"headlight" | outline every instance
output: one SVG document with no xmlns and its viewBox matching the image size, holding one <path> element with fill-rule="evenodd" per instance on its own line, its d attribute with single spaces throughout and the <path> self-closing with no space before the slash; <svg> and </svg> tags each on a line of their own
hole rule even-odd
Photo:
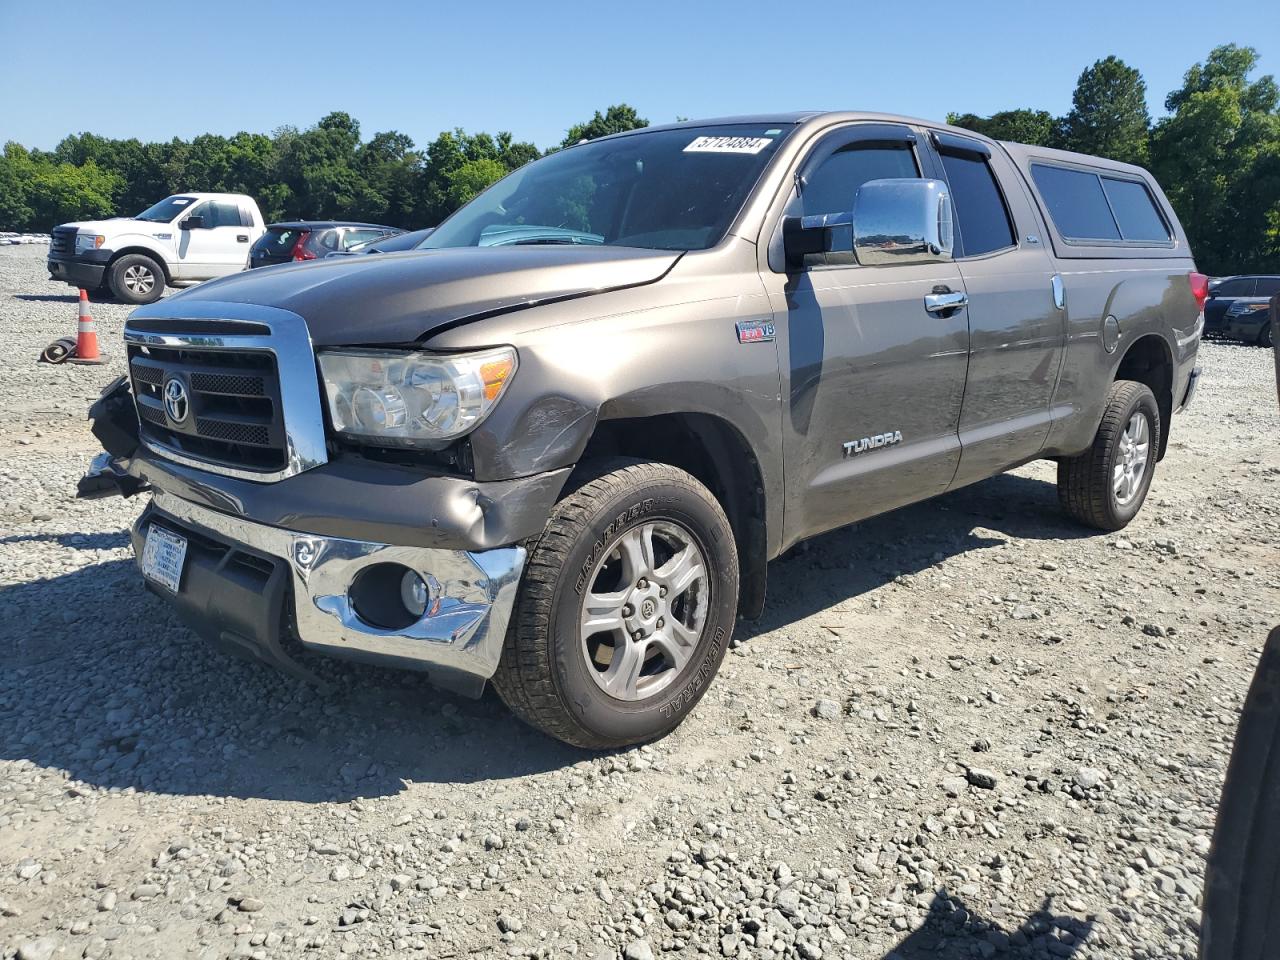
<svg viewBox="0 0 1280 960">
<path fill-rule="evenodd" d="M 1265 311 L 1269 309 L 1269 302 L 1255 302 L 1235 301 L 1228 310 L 1228 315 L 1238 316 Z"/>
<path fill-rule="evenodd" d="M 104 244 L 105 237 L 101 235 L 97 235 L 78 233 L 76 237 L 75 246 L 75 251 L 77 254 L 100 248 Z"/>
<path fill-rule="evenodd" d="M 318 356 L 334 429 L 340 434 L 390 446 L 431 448 L 470 432 L 487 416 L 516 370 L 516 351 L 506 347 L 476 353 L 447 355 L 412 352 L 365 350 L 322 351 Z"/>
</svg>

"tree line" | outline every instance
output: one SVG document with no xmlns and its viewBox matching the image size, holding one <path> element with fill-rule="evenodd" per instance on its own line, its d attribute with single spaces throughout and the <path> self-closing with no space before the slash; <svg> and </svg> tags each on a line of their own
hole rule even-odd
<svg viewBox="0 0 1280 960">
<path fill-rule="evenodd" d="M 357 120 L 335 111 L 307 130 L 283 126 L 269 135 L 241 132 L 229 138 L 211 134 L 159 143 L 105 138 L 88 132 L 68 136 L 49 152 L 7 143 L 0 158 L 0 229 L 44 231 L 61 222 L 137 212 L 171 193 L 187 190 L 238 192 L 254 196 L 268 220 L 351 218 L 411 228 L 435 224 L 501 176 L 544 154 L 535 144 L 515 140 L 510 133 L 443 132 L 422 150 L 400 131 L 380 132 L 363 141 Z M 1067 115 L 1059 117 L 1035 108 L 1010 109 L 987 116 L 952 112 L 948 122 L 1000 139 L 1080 151 L 1149 167 L 1166 191 L 1190 239 L 1200 268 L 1211 273 L 1280 272 L 1280 89 L 1271 75 L 1251 79 L 1259 60 L 1255 49 L 1231 44 L 1214 48 L 1165 99 L 1166 114 L 1153 121 L 1147 107 L 1147 86 L 1139 71 L 1113 55 L 1097 61 L 1080 74 Z M 620 103 L 570 128 L 557 148 L 648 124 L 632 107 Z"/>
</svg>

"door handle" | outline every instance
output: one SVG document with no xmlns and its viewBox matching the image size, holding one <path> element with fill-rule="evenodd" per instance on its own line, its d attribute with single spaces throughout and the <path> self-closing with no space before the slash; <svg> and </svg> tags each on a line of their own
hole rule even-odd
<svg viewBox="0 0 1280 960">
<path fill-rule="evenodd" d="M 239 243 L 248 243 L 249 239 L 248 235 L 242 234 L 236 236 L 236 241 Z"/>
<path fill-rule="evenodd" d="M 966 292 L 947 292 L 935 292 L 924 297 L 926 311 L 935 315 L 944 316 L 963 308 L 968 304 L 968 298 Z"/>
</svg>

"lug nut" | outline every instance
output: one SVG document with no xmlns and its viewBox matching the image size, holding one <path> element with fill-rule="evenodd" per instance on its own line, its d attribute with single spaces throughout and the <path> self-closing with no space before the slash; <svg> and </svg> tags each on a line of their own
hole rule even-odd
<svg viewBox="0 0 1280 960">
<path fill-rule="evenodd" d="M 668 592 L 667 587 L 663 586 L 659 588 L 659 597 L 666 597 Z"/>
<path fill-rule="evenodd" d="M 665 619 L 660 617 L 656 622 L 656 626 L 660 629 L 665 626 Z"/>
<path fill-rule="evenodd" d="M 634 609 L 632 605 L 626 604 L 622 609 L 622 613 L 624 617 L 631 617 L 634 613 Z"/>
<path fill-rule="evenodd" d="M 638 588 L 643 589 L 647 587 L 648 583 L 646 579 L 642 578 L 638 580 L 637 585 Z"/>
</svg>

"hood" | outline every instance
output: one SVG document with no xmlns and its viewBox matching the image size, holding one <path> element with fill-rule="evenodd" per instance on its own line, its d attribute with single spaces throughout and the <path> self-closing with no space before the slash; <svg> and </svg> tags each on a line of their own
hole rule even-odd
<svg viewBox="0 0 1280 960">
<path fill-rule="evenodd" d="M 84 221 L 61 224 L 58 228 L 73 228 L 80 232 L 101 234 L 108 237 L 127 233 L 153 234 L 157 232 L 173 233 L 177 229 L 172 223 L 158 223 L 137 220 L 130 217 L 118 217 L 94 221 Z"/>
<path fill-rule="evenodd" d="M 665 275 L 681 256 L 680 252 L 597 246 L 453 247 L 367 257 L 344 257 L 255 269 L 200 285 L 161 302 L 150 311 L 175 315 L 180 304 L 201 301 L 260 304 L 289 310 L 305 318 L 315 346 L 412 344 L 451 325 L 519 309 L 653 282 Z"/>
</svg>

